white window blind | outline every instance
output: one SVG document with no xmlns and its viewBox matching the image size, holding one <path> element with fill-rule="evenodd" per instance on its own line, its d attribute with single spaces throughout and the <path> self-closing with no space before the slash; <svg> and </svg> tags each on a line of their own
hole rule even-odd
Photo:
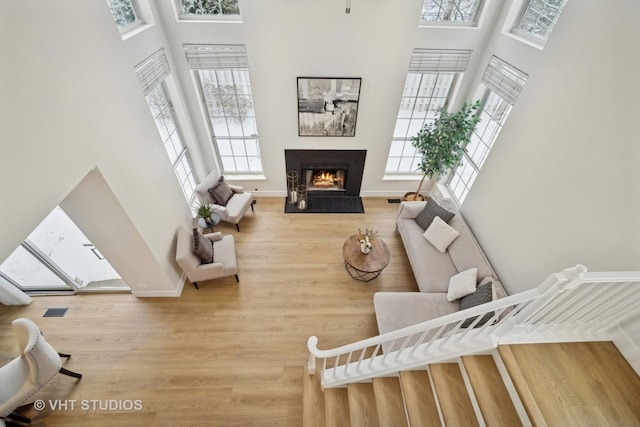
<svg viewBox="0 0 640 427">
<path fill-rule="evenodd" d="M 437 49 L 414 48 L 412 54 L 409 68 L 409 72 L 425 73 L 434 72 L 464 72 L 472 52 L 471 50 Z"/>
<path fill-rule="evenodd" d="M 246 48 L 244 45 L 206 45 L 186 44 L 184 47 L 188 63 L 191 69 L 195 70 L 208 69 L 237 69 L 248 68 L 248 62 Z"/>
<path fill-rule="evenodd" d="M 528 74 L 514 67 L 496 56 L 492 56 L 482 78 L 483 83 L 489 88 L 510 104 L 514 105 L 528 78 Z"/>
<path fill-rule="evenodd" d="M 144 95 L 147 95 L 170 74 L 170 68 L 163 48 L 161 48 L 134 67 L 138 79 L 143 90 Z"/>
</svg>

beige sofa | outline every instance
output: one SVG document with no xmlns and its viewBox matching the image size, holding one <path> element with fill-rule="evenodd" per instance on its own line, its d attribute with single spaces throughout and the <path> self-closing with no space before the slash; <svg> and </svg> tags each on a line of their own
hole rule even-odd
<svg viewBox="0 0 640 427">
<path fill-rule="evenodd" d="M 424 230 L 414 220 L 424 208 L 426 202 L 402 202 L 397 211 L 396 224 L 420 292 L 377 292 L 374 296 L 375 311 L 380 334 L 388 332 L 455 312 L 460 310 L 459 301 L 448 302 L 447 295 L 449 280 L 453 275 L 473 267 L 478 267 L 478 281 L 493 276 L 495 297 L 500 298 L 507 295 L 496 274 L 461 214 L 457 213 L 448 224 L 461 234 L 450 245 L 444 253 L 440 252 L 423 237 Z"/>
</svg>

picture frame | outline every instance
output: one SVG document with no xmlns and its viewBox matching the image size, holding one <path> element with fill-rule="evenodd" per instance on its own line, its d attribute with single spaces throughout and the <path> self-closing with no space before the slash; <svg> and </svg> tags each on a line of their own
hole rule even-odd
<svg viewBox="0 0 640 427">
<path fill-rule="evenodd" d="M 354 137 L 356 126 L 361 84 L 361 78 L 297 77 L 298 114 L 298 136 L 321 136 Z"/>
</svg>

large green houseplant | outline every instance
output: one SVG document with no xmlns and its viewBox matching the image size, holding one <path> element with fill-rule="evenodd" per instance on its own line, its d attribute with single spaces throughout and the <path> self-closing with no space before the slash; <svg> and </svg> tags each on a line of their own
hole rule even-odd
<svg viewBox="0 0 640 427">
<path fill-rule="evenodd" d="M 404 200 L 423 200 L 421 193 L 425 178 L 429 179 L 426 193 L 429 194 L 438 178 L 443 174 L 447 172 L 460 161 L 465 147 L 470 140 L 472 132 L 479 121 L 478 112 L 480 105 L 480 100 L 472 104 L 465 103 L 458 112 L 448 112 L 444 108 L 440 110 L 435 121 L 425 124 L 415 136 L 411 138 L 412 144 L 421 155 L 421 161 L 418 168 L 423 174 L 416 192 L 405 194 Z"/>
</svg>

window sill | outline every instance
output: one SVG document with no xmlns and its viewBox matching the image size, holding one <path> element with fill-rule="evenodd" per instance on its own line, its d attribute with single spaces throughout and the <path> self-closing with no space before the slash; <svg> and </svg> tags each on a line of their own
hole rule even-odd
<svg viewBox="0 0 640 427">
<path fill-rule="evenodd" d="M 241 24 L 243 23 L 242 19 L 238 17 L 225 19 L 224 18 L 216 17 L 207 18 L 201 17 L 193 17 L 180 15 L 177 20 L 178 22 L 191 23 L 203 23 L 226 24 Z"/>
<path fill-rule="evenodd" d="M 153 26 L 154 25 L 148 24 L 144 24 L 140 26 L 138 26 L 126 32 L 121 34 L 122 40 L 125 41 L 139 34 L 140 34 Z"/>
<path fill-rule="evenodd" d="M 425 23 L 423 22 L 418 25 L 418 29 L 445 29 L 452 30 L 450 29 L 461 30 L 477 30 L 481 27 L 476 23 L 462 23 L 458 24 L 446 22 L 447 23 Z"/>
<path fill-rule="evenodd" d="M 422 174 L 384 174 L 382 180 L 385 181 L 418 181 L 422 178 Z"/>
<path fill-rule="evenodd" d="M 537 42 L 513 32 L 504 32 L 504 35 L 524 44 L 536 49 L 540 51 L 543 51 L 544 47 L 544 43 L 543 41 Z"/>
<path fill-rule="evenodd" d="M 228 181 L 266 181 L 266 177 L 262 174 L 242 174 L 224 173 L 225 180 Z"/>
</svg>

